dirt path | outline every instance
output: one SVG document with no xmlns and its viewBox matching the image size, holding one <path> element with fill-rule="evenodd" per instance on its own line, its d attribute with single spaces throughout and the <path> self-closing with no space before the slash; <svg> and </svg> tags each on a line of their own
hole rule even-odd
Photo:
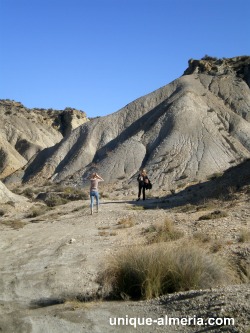
<svg viewBox="0 0 250 333">
<path fill-rule="evenodd" d="M 166 314 L 180 316 L 197 313 L 197 301 L 201 304 L 200 311 L 202 315 L 206 316 L 205 309 L 208 303 L 208 298 L 211 305 L 215 301 L 208 290 L 204 294 L 193 292 L 191 301 L 194 306 L 188 309 L 188 296 L 183 296 L 186 301 L 182 304 L 173 298 L 168 301 L 156 300 L 149 302 L 93 302 L 83 303 L 75 301 L 97 292 L 99 286 L 95 283 L 96 277 L 106 260 L 106 256 L 130 244 L 141 243 L 146 241 L 142 234 L 142 229 L 155 223 L 159 223 L 167 217 L 172 219 L 177 227 L 182 227 L 187 233 L 191 233 L 194 228 L 202 228 L 196 223 L 198 212 L 184 213 L 159 208 L 142 210 L 142 203 L 137 205 L 131 201 L 103 201 L 99 212 L 91 216 L 87 202 L 78 201 L 59 206 L 43 215 L 30 219 L 25 218 L 25 208 L 19 209 L 15 217 L 29 223 L 22 228 L 14 230 L 1 224 L 0 262 L 1 270 L 0 292 L 1 296 L 0 311 L 1 318 L 0 323 L 1 331 L 6 333 L 13 332 L 39 332 L 72 332 L 151 332 L 156 330 L 160 332 L 166 331 L 166 327 L 156 325 L 153 330 L 151 325 L 139 325 L 136 329 L 131 325 L 110 325 L 109 318 L 120 317 L 143 317 L 157 318 Z M 218 292 L 220 296 L 224 293 L 229 298 L 231 303 L 237 300 L 242 322 L 247 309 L 246 305 L 249 292 L 245 285 L 238 287 L 229 287 L 226 292 Z M 168 327 L 167 332 L 206 332 L 191 327 L 177 326 Z M 249 221 L 243 217 L 249 213 L 246 207 L 242 208 L 245 214 L 241 214 L 242 218 L 239 222 L 244 225 Z M 145 204 L 155 206 L 159 204 L 159 199 L 150 199 Z M 227 226 L 233 221 L 230 214 L 221 224 Z M 5 219 L 13 219 L 11 211 Z M 236 329 L 229 332 L 241 332 L 240 328 Z M 210 221 L 210 228 L 217 222 Z M 232 237 L 237 230 L 232 230 Z M 242 296 L 239 302 L 239 291 Z"/>
</svg>

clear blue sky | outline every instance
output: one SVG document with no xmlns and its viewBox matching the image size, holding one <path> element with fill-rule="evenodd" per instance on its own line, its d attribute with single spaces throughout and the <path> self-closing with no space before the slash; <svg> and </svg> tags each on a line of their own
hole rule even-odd
<svg viewBox="0 0 250 333">
<path fill-rule="evenodd" d="M 27 107 L 63 109 L 68 106 L 85 111 L 89 117 L 101 116 L 113 113 L 132 101 L 165 85 L 182 75 L 187 66 L 189 58 L 200 59 L 206 54 L 217 57 L 232 57 L 240 55 L 250 55 L 250 0 L 245 0 L 0 0 L 0 99 L 11 99 L 21 102 Z"/>
</svg>

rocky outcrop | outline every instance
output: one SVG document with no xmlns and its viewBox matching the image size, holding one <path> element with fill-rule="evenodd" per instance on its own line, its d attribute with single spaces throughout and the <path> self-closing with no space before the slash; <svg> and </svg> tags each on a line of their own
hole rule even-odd
<svg viewBox="0 0 250 333">
<path fill-rule="evenodd" d="M 21 103 L 7 100 L 0 100 L 0 177 L 3 178 L 26 165 L 29 160 L 39 152 L 45 148 L 53 146 L 60 141 L 64 136 L 68 135 L 73 129 L 87 121 L 85 113 L 74 109 L 67 108 L 63 111 L 39 109 L 26 109 Z"/>
<path fill-rule="evenodd" d="M 250 88 L 250 56 L 242 56 L 231 58 L 226 58 L 220 59 L 213 57 L 207 56 L 207 55 L 200 60 L 191 59 L 188 61 L 189 67 L 185 70 L 184 75 L 188 75 L 198 73 L 213 75 L 234 75 L 239 78 L 245 81 Z"/>
</svg>

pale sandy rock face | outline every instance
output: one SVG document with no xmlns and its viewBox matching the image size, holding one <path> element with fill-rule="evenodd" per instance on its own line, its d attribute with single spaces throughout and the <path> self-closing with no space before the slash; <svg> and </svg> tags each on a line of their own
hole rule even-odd
<svg viewBox="0 0 250 333">
<path fill-rule="evenodd" d="M 178 188 L 185 183 L 203 180 L 213 173 L 220 172 L 240 163 L 250 157 L 250 118 L 249 57 L 239 57 L 225 60 L 204 59 L 189 62 L 189 67 L 183 76 L 163 87 L 130 103 L 118 111 L 107 116 L 93 119 L 73 129 L 82 120 L 78 113 L 72 109 L 64 110 L 56 124 L 65 137 L 55 145 L 47 145 L 48 148 L 34 156 L 25 167 L 21 177 L 23 181 L 41 182 L 51 178 L 56 181 L 61 181 L 80 184 L 93 170 L 97 170 L 107 182 L 115 182 L 122 179 L 127 182 L 134 180 L 140 168 L 145 167 L 156 187 L 167 188 Z M 33 145 L 26 149 L 27 143 L 22 141 L 17 146 L 22 153 L 22 157 L 32 155 L 38 148 Z M 13 131 L 12 139 L 7 142 L 15 141 L 16 132 Z"/>
<path fill-rule="evenodd" d="M 20 103 L 7 100 L 0 100 L 0 177 L 3 178 L 23 167 L 39 152 L 45 148 L 53 146 L 57 143 L 60 142 L 64 135 L 69 134 L 71 130 L 87 121 L 85 113 L 74 109 L 67 109 L 63 111 L 48 110 L 42 109 L 27 109 Z"/>
<path fill-rule="evenodd" d="M 9 190 L 7 188 L 0 180 L 0 204 L 6 203 L 11 201 L 12 202 L 24 202 L 28 200 L 24 197 L 17 195 L 13 193 Z"/>
<path fill-rule="evenodd" d="M 123 178 L 128 182 L 134 179 L 141 167 L 145 167 L 156 187 L 175 188 L 186 182 L 199 181 L 214 173 L 223 171 L 234 165 L 238 164 L 250 156 L 250 91 L 246 80 L 248 74 L 240 75 L 240 66 L 238 62 L 235 71 L 230 66 L 230 71 L 226 72 L 225 65 L 220 70 L 220 75 L 210 74 L 213 66 L 204 62 L 203 71 L 193 69 L 194 74 L 185 75 L 165 86 L 151 93 L 132 102 L 117 112 L 105 117 L 96 118 L 78 127 L 57 145 L 40 155 L 26 168 L 24 175 L 24 181 L 31 180 L 37 181 L 52 177 L 58 181 L 70 181 L 79 183 L 89 175 L 92 170 L 98 170 L 109 183 Z"/>
</svg>

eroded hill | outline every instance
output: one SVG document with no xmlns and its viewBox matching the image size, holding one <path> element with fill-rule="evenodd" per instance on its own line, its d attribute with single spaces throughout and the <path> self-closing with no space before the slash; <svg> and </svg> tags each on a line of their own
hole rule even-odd
<svg viewBox="0 0 250 333">
<path fill-rule="evenodd" d="M 94 170 L 98 170 L 107 182 L 123 181 L 127 183 L 135 176 L 141 167 L 145 167 L 155 185 L 162 188 L 176 188 L 186 183 L 193 182 L 206 179 L 208 175 L 225 170 L 242 162 L 250 156 L 250 101 L 249 78 L 250 57 L 240 57 L 220 60 L 208 57 L 198 61 L 189 61 L 189 67 L 182 77 L 159 89 L 130 103 L 120 110 L 107 116 L 94 119 L 78 127 L 56 145 L 39 153 L 33 161 L 26 166 L 24 171 L 18 175 L 24 181 L 42 182 L 49 179 L 71 183 L 80 183 Z"/>
<path fill-rule="evenodd" d="M 73 129 L 87 121 L 86 115 L 85 113 L 74 109 L 66 108 L 65 110 L 61 111 L 41 109 L 28 109 L 18 102 L 7 100 L 0 100 L 0 177 L 3 178 L 9 175 L 15 171 L 25 166 L 29 160 L 45 148 L 53 146 L 62 140 L 62 138 L 70 133 L 72 129 Z"/>
</svg>

